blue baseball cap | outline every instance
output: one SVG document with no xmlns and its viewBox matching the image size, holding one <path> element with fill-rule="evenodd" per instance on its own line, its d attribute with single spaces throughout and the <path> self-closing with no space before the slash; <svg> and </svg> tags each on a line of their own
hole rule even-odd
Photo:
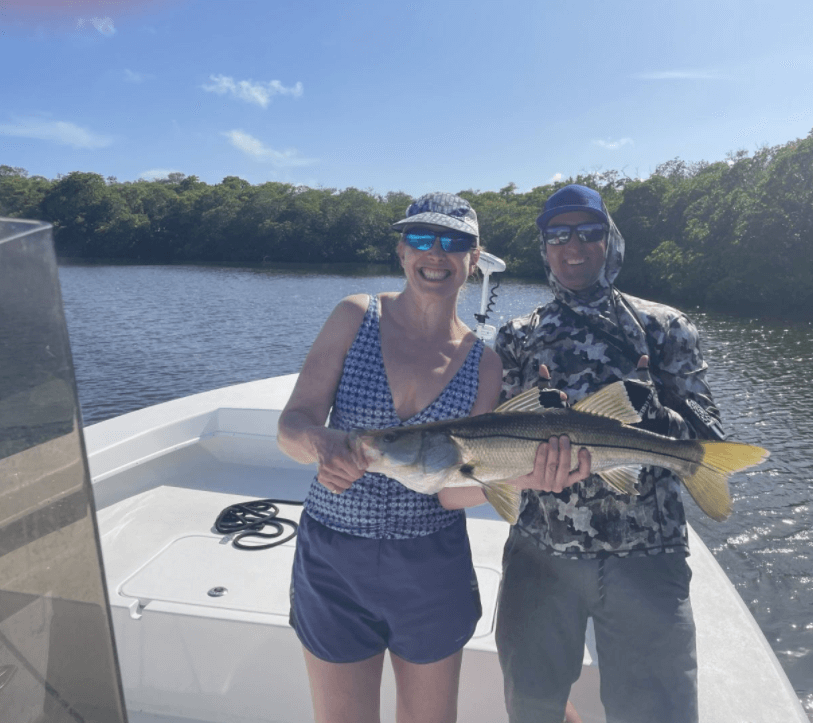
<svg viewBox="0 0 813 723">
<path fill-rule="evenodd" d="M 578 211 L 587 212 L 596 216 L 603 222 L 609 224 L 609 220 L 604 208 L 600 194 L 595 190 L 576 184 L 571 184 L 561 189 L 549 197 L 544 206 L 542 214 L 538 217 L 536 223 L 539 229 L 544 231 L 551 219 L 558 215 Z"/>
</svg>

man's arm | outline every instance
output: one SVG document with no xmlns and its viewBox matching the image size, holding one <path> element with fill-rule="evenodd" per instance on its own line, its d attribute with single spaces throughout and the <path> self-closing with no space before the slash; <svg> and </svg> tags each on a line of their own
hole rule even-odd
<svg viewBox="0 0 813 723">
<path fill-rule="evenodd" d="M 672 319 L 667 329 L 663 330 L 662 340 L 657 350 L 659 358 L 651 370 L 655 377 L 654 382 L 658 390 L 657 402 L 645 410 L 641 427 L 667 436 L 684 439 L 695 438 L 721 440 L 726 438 L 721 423 L 719 410 L 714 403 L 706 378 L 707 366 L 702 357 L 697 329 L 685 315 L 681 314 Z M 639 378 L 645 381 L 653 380 L 648 371 L 643 370 L 647 367 L 646 356 L 639 360 Z M 665 412 L 660 412 L 656 409 L 658 400 Z"/>
<path fill-rule="evenodd" d="M 518 354 L 514 328 L 513 324 L 509 323 L 500 328 L 495 343 L 494 349 L 500 359 L 502 366 L 502 384 L 498 403 L 502 403 L 512 398 L 523 390 L 522 365 Z"/>
</svg>

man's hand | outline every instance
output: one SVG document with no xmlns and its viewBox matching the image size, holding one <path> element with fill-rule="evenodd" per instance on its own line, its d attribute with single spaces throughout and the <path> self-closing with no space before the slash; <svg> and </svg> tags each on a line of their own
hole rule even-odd
<svg viewBox="0 0 813 723">
<path fill-rule="evenodd" d="M 533 489 L 542 491 L 559 492 L 589 476 L 591 462 L 589 452 L 583 448 L 578 451 L 578 467 L 571 471 L 571 443 L 568 436 L 552 437 L 538 446 L 533 471 L 529 474 L 510 482 L 521 489 Z M 567 396 L 564 392 L 546 388 L 550 380 L 550 374 L 546 365 L 540 365 L 539 371 L 540 379 L 540 404 L 544 407 L 564 407 Z"/>
<path fill-rule="evenodd" d="M 638 379 L 625 380 L 624 384 L 629 398 L 632 405 L 641 417 L 641 422 L 634 425 L 642 429 L 669 437 L 670 427 L 669 412 L 660 402 L 656 388 L 652 382 L 648 369 L 649 359 L 647 355 L 643 355 L 639 360 L 637 370 Z"/>
<path fill-rule="evenodd" d="M 537 384 L 539 391 L 539 403 L 542 408 L 562 408 L 566 407 L 567 396 L 564 392 L 549 388 L 550 380 L 550 373 L 546 365 L 542 364 L 539 368 L 539 374 L 540 378 Z"/>
<path fill-rule="evenodd" d="M 583 448 L 578 451 L 578 467 L 571 472 L 571 442 L 566 435 L 552 437 L 546 442 L 542 442 L 537 449 L 533 472 L 519 479 L 523 484 L 516 485 L 522 488 L 553 492 L 561 492 L 566 488 L 590 476 L 591 459 L 588 450 Z"/>
</svg>

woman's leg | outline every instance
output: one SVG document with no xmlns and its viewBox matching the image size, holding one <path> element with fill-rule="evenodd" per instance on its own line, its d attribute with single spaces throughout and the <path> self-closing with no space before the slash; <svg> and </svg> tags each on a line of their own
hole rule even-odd
<svg viewBox="0 0 813 723">
<path fill-rule="evenodd" d="M 384 656 L 383 652 L 360 662 L 348 663 L 332 663 L 319 659 L 303 647 L 308 672 L 314 711 L 314 723 L 380 723 L 380 690 Z"/>
<path fill-rule="evenodd" d="M 397 699 L 396 710 L 396 723 L 454 723 L 457 719 L 457 706 L 460 672 L 463 649 L 437 662 L 421 664 L 411 663 L 390 652 L 396 683 Z"/>
</svg>

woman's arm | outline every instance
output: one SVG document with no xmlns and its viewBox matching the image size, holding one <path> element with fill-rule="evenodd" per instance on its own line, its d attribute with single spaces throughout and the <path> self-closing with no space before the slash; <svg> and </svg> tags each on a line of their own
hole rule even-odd
<svg viewBox="0 0 813 723">
<path fill-rule="evenodd" d="M 301 463 L 318 462 L 317 476 L 320 483 L 334 492 L 344 491 L 364 473 L 366 462 L 360 454 L 348 448 L 346 432 L 326 428 L 325 424 L 340 380 L 346 355 L 357 333 L 366 312 L 368 296 L 356 295 L 345 299 L 336 307 L 318 335 L 306 358 L 293 392 L 280 417 L 278 425 L 278 447 L 288 456 Z"/>
</svg>

